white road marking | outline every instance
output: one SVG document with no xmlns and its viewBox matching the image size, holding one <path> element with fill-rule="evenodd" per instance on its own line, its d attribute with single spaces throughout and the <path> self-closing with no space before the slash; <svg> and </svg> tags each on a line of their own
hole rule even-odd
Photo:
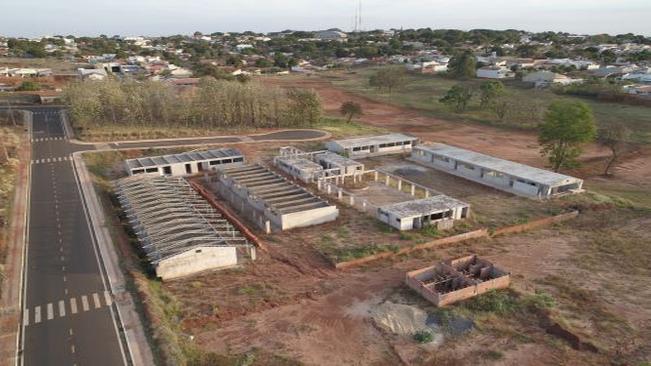
<svg viewBox="0 0 651 366">
<path fill-rule="evenodd" d="M 29 309 L 25 309 L 23 316 L 23 325 L 25 326 L 29 325 Z"/>
<path fill-rule="evenodd" d="M 71 312 L 72 314 L 76 314 L 77 312 L 77 303 L 76 298 L 71 298 L 70 300 Z"/>
<path fill-rule="evenodd" d="M 82 305 L 83 311 L 87 311 L 89 310 L 89 306 L 88 299 L 86 295 L 83 295 L 82 298 Z"/>
<path fill-rule="evenodd" d="M 96 309 L 101 307 L 100 298 L 98 294 L 97 293 L 93 293 L 93 298 L 94 304 Z"/>
<path fill-rule="evenodd" d="M 60 317 L 64 317 L 66 315 L 65 304 L 63 300 L 60 300 L 59 303 L 59 315 Z"/>
<path fill-rule="evenodd" d="M 75 346 L 73 345 L 71 345 L 71 353 L 74 354 L 75 352 Z"/>
<path fill-rule="evenodd" d="M 36 324 L 41 322 L 41 308 L 40 306 L 36 306 L 34 311 L 35 315 L 34 313 L 35 318 L 34 319 L 34 323 Z"/>
<path fill-rule="evenodd" d="M 73 331 L 71 327 L 69 330 L 69 335 L 72 336 L 73 335 Z"/>
<path fill-rule="evenodd" d="M 53 319 L 53 307 L 52 303 L 48 303 L 47 306 L 47 320 L 49 320 Z"/>
<path fill-rule="evenodd" d="M 110 293 L 107 291 L 105 291 L 104 294 L 105 301 L 107 306 L 111 306 L 112 302 L 112 299 Z"/>
</svg>

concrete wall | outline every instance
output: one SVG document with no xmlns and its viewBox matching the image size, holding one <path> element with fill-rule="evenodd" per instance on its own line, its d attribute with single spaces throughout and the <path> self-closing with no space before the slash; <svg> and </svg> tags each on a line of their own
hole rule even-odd
<svg viewBox="0 0 651 366">
<path fill-rule="evenodd" d="M 185 252 L 161 261 L 156 268 L 156 275 L 163 280 L 167 280 L 193 274 L 207 270 L 223 268 L 233 266 L 237 264 L 237 253 L 235 247 L 200 247 Z"/>
<path fill-rule="evenodd" d="M 185 163 L 177 163 L 166 165 L 162 165 L 153 167 L 149 167 L 149 169 L 156 169 L 156 171 L 149 174 L 165 175 L 163 167 L 169 166 L 171 170 L 171 176 L 184 176 L 190 174 L 195 174 L 201 171 L 213 170 L 217 170 L 219 168 L 229 168 L 242 166 L 244 163 L 244 159 L 240 162 L 233 162 L 224 164 L 212 165 L 209 164 L 209 161 L 193 161 Z M 127 169 L 129 174 L 130 175 L 134 175 L 134 171 L 143 168 L 130 169 L 132 170 Z M 186 172 L 186 164 L 190 164 L 191 173 Z M 210 160 L 216 160 L 215 158 Z M 201 166 L 201 169 L 198 167 Z"/>
<path fill-rule="evenodd" d="M 294 228 L 311 226 L 333 221 L 338 217 L 339 211 L 335 206 L 326 206 L 326 207 L 286 214 L 281 216 L 281 229 L 286 230 Z"/>
</svg>

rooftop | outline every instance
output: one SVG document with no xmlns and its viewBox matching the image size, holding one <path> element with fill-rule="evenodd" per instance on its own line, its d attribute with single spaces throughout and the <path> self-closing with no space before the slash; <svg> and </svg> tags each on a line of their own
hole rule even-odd
<svg viewBox="0 0 651 366">
<path fill-rule="evenodd" d="M 470 206 L 467 203 L 444 195 L 440 195 L 431 197 L 396 203 L 380 207 L 380 209 L 397 217 L 404 218 L 425 215 L 445 211 L 456 208 Z"/>
<path fill-rule="evenodd" d="M 233 157 L 241 157 L 242 155 L 239 150 L 231 148 L 222 148 L 203 151 L 189 152 L 177 154 L 129 159 L 125 161 L 129 169 L 143 168 L 181 163 L 193 161 L 201 161 Z"/>
<path fill-rule="evenodd" d="M 363 164 L 357 161 L 340 155 L 335 153 L 329 152 L 323 152 L 325 153 L 320 153 L 314 156 L 316 159 L 320 159 L 328 162 L 334 164 L 345 167 L 352 166 L 358 166 Z"/>
<path fill-rule="evenodd" d="M 284 162 L 285 164 L 296 168 L 300 170 L 318 171 L 323 170 L 322 166 L 308 159 L 299 157 L 278 157 L 278 161 Z"/>
<path fill-rule="evenodd" d="M 355 138 L 350 139 L 338 140 L 332 141 L 344 148 L 349 148 L 359 146 L 364 146 L 381 144 L 386 143 L 392 143 L 406 141 L 414 141 L 418 139 L 416 137 L 398 133 L 391 133 L 393 134 Z"/>
<path fill-rule="evenodd" d="M 248 241 L 189 185 L 184 178 L 137 175 L 118 180 L 115 185 L 118 198 L 149 262 L 155 265 L 163 260 L 195 248 L 221 246 L 249 246 Z"/>
<path fill-rule="evenodd" d="M 423 150 L 442 156 L 451 158 L 457 161 L 482 167 L 497 172 L 538 183 L 552 186 L 560 184 L 565 184 L 569 181 L 577 181 L 577 178 L 530 166 L 507 160 L 460 148 L 439 143 L 428 145 L 420 145 L 416 148 Z"/>
</svg>

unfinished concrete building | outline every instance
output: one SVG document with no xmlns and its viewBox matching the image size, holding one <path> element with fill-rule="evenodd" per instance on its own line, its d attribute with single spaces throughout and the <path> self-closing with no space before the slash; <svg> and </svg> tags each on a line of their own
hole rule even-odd
<svg viewBox="0 0 651 366">
<path fill-rule="evenodd" d="M 301 157 L 281 157 L 283 156 L 274 158 L 274 164 L 284 172 L 306 183 L 311 183 L 318 177 L 323 170 L 323 167 L 319 164 L 309 159 Z"/>
<path fill-rule="evenodd" d="M 145 257 L 155 271 L 156 275 L 164 280 L 190 275 L 203 271 L 231 267 L 250 259 L 255 259 L 255 248 L 242 235 L 209 204 L 192 189 L 185 179 L 178 177 L 164 177 L 148 175 L 139 175 L 118 180 L 115 185 L 117 197 L 138 240 Z"/>
<path fill-rule="evenodd" d="M 469 213 L 469 204 L 444 195 L 438 195 L 436 196 L 408 201 L 395 203 L 377 208 L 377 219 L 399 230 L 405 230 L 420 229 L 426 226 L 435 225 L 439 229 L 443 230 L 452 228 L 455 220 L 467 218 Z"/>
<path fill-rule="evenodd" d="M 408 153 L 412 151 L 412 147 L 418 143 L 418 138 L 398 133 L 391 133 L 393 134 L 337 140 L 326 142 L 326 147 L 329 151 L 353 158 L 358 158 L 367 157 L 390 154 Z"/>
<path fill-rule="evenodd" d="M 490 262 L 473 255 L 442 262 L 432 266 L 406 273 L 406 284 L 430 302 L 439 307 L 444 306 L 479 295 L 491 290 L 505 288 L 510 285 L 510 274 L 496 267 Z"/>
<path fill-rule="evenodd" d="M 412 152 L 410 160 L 466 179 L 517 195 L 534 198 L 549 198 L 564 194 L 580 192 L 584 181 L 580 179 L 506 160 L 444 144 L 436 143 L 436 144 L 416 146 Z"/>
<path fill-rule="evenodd" d="M 330 152 L 322 152 L 314 155 L 314 159 L 324 168 L 331 172 L 329 175 L 351 176 L 357 174 L 363 174 L 364 170 L 364 164 L 349 158 Z"/>
<path fill-rule="evenodd" d="M 319 197 L 314 195 L 305 189 L 290 182 L 281 176 L 260 165 L 247 165 L 242 167 L 220 170 L 217 174 L 217 179 L 213 181 L 213 188 L 241 214 L 267 232 L 284 230 L 315 225 L 335 220 L 339 212 L 337 208 Z"/>
<path fill-rule="evenodd" d="M 224 167 L 231 167 L 244 165 L 245 158 L 239 150 L 231 148 L 222 148 L 203 151 L 198 151 L 158 156 L 129 159 L 124 161 L 129 175 L 143 174 L 146 173 L 165 176 L 182 176 L 194 174 L 208 170 L 212 170 Z"/>
</svg>

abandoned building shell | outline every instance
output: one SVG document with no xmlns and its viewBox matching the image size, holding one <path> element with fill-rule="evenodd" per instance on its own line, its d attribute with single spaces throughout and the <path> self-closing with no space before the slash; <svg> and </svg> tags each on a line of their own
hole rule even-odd
<svg viewBox="0 0 651 366">
<path fill-rule="evenodd" d="M 395 203 L 378 208 L 377 218 L 381 221 L 399 230 L 406 230 L 419 229 L 429 225 L 435 225 L 440 229 L 448 229 L 452 227 L 455 220 L 468 217 L 469 211 L 469 204 L 444 195 L 437 195 L 437 196 L 402 202 Z"/>
<path fill-rule="evenodd" d="M 323 171 L 323 167 L 319 164 L 306 158 L 300 157 L 276 157 L 274 160 L 275 164 L 284 172 L 306 183 L 311 183 L 318 177 L 319 173 Z"/>
<path fill-rule="evenodd" d="M 581 191 L 583 181 L 580 179 L 506 160 L 444 144 L 436 143 L 436 144 L 416 146 L 411 155 L 411 160 L 442 171 L 485 185 L 517 195 L 534 198 L 548 198 L 568 193 L 573 193 Z"/>
<path fill-rule="evenodd" d="M 326 169 L 336 171 L 329 175 L 335 175 L 346 176 L 350 176 L 356 174 L 362 174 L 364 171 L 364 164 L 349 158 L 330 152 L 323 152 L 315 155 L 314 158 L 318 163 Z"/>
<path fill-rule="evenodd" d="M 353 158 L 367 157 L 390 154 L 401 153 L 407 153 L 411 151 L 413 146 L 417 144 L 418 138 L 398 133 L 391 133 L 393 134 L 338 140 L 330 141 L 326 143 L 326 147 L 329 151 Z"/>
<path fill-rule="evenodd" d="M 244 157 L 238 149 L 228 148 L 222 148 L 203 151 L 188 152 L 177 154 L 129 159 L 124 161 L 129 175 L 133 175 L 147 173 L 168 176 L 181 176 L 195 174 L 209 169 L 213 170 L 218 168 L 227 167 L 240 166 L 244 164 Z"/>
<path fill-rule="evenodd" d="M 490 262 L 473 255 L 438 263 L 432 266 L 406 273 L 406 284 L 430 302 L 439 307 L 447 305 L 476 296 L 495 289 L 507 288 L 510 284 L 510 274 L 496 267 Z"/>
<path fill-rule="evenodd" d="M 248 258 L 255 259 L 255 248 L 226 220 L 194 191 L 184 178 L 176 177 L 164 177 L 149 175 L 138 175 L 118 180 L 115 184 L 117 197 L 148 261 L 155 270 L 157 276 L 164 280 L 189 275 L 206 270 L 230 267 L 241 263 Z"/>
<path fill-rule="evenodd" d="M 315 225 L 335 220 L 339 213 L 338 208 L 303 188 L 290 182 L 283 177 L 260 165 L 246 165 L 241 167 L 219 170 L 216 174 L 216 179 L 211 178 L 211 186 L 239 212 L 267 232 L 285 230 L 293 228 Z"/>
</svg>

